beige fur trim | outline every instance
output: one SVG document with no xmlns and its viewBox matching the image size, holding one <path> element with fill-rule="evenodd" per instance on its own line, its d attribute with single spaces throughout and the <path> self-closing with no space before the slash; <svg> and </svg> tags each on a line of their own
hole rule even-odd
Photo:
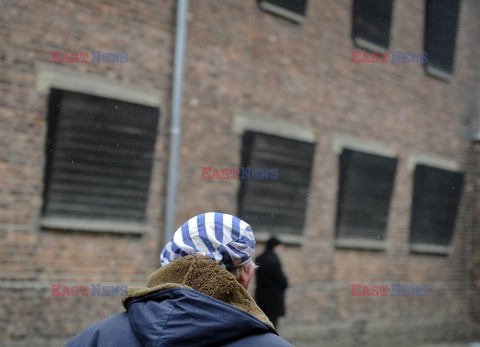
<svg viewBox="0 0 480 347">
<path fill-rule="evenodd" d="M 220 300 L 245 311 L 254 316 L 269 326 L 274 327 L 262 310 L 258 306 L 250 295 L 231 273 L 206 256 L 196 255 L 190 255 L 178 259 L 166 266 L 159 269 L 149 276 L 145 287 L 128 287 L 128 296 L 122 297 L 122 305 L 127 308 L 126 303 L 129 298 L 140 297 L 161 290 L 173 288 L 190 288 Z"/>
</svg>

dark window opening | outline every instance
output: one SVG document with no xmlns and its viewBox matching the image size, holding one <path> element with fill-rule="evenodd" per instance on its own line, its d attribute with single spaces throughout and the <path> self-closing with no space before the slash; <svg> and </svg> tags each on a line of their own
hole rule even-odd
<svg viewBox="0 0 480 347">
<path fill-rule="evenodd" d="M 263 169 L 278 169 L 278 179 L 242 179 L 240 172 L 239 207 L 239 217 L 249 221 L 254 230 L 266 232 L 273 234 L 302 235 L 303 232 L 314 152 L 315 144 L 265 134 L 247 131 L 243 137 L 241 160 L 242 168 Z"/>
<path fill-rule="evenodd" d="M 392 13 L 392 0 L 355 0 L 353 6 L 353 15 L 352 36 L 355 43 L 364 48 L 374 51 L 386 50 L 389 46 L 390 32 Z"/>
<path fill-rule="evenodd" d="M 413 244 L 426 244 L 447 246 L 451 241 L 464 180 L 464 174 L 431 167 L 424 165 L 417 165 L 415 169 L 414 178 L 414 189 L 411 214 L 411 232 L 410 239 Z"/>
<path fill-rule="evenodd" d="M 84 94 L 53 89 L 50 94 L 45 179 L 43 215 L 50 218 L 70 218 L 94 221 L 125 221 L 141 223 L 145 221 L 145 217 L 159 113 L 159 109 L 132 103 Z"/>
<path fill-rule="evenodd" d="M 396 172 L 397 159 L 345 149 L 340 156 L 339 165 L 339 184 L 337 208 L 336 233 L 338 238 L 346 238 L 376 240 L 383 241 L 385 237 L 390 205 Z"/>
<path fill-rule="evenodd" d="M 425 36 L 425 49 L 428 54 L 427 72 L 429 72 L 440 77 L 453 74 L 456 36 L 458 20 L 458 16 L 460 5 L 460 0 L 426 0 L 426 7 Z"/>
</svg>

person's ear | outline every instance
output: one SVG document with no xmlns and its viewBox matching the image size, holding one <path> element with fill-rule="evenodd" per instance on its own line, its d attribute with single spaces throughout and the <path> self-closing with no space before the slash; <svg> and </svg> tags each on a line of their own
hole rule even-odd
<svg viewBox="0 0 480 347">
<path fill-rule="evenodd" d="M 251 263 L 241 267 L 240 276 L 239 281 L 245 289 L 248 289 L 249 284 L 253 277 L 255 270 L 255 264 Z"/>
</svg>

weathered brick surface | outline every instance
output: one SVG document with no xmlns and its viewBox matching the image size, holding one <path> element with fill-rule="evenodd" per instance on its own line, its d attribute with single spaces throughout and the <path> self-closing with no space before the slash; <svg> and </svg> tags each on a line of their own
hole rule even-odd
<svg viewBox="0 0 480 347">
<path fill-rule="evenodd" d="M 289 247 L 283 254 L 292 285 L 288 293 L 288 312 L 280 331 L 298 343 L 323 338 L 341 346 L 361 338 L 369 345 L 385 345 L 387 341 L 400 345 L 412 345 L 412 341 L 468 339 L 470 335 L 468 266 L 471 249 L 473 183 L 471 173 L 471 138 L 478 124 L 478 67 L 469 57 L 478 56 L 478 48 L 472 42 L 479 29 L 475 16 L 480 8 L 474 1 L 462 2 L 456 57 L 455 76 L 449 83 L 427 76 L 420 65 L 390 64 L 359 65 L 350 63 L 350 51 L 355 48 L 350 39 L 351 1 L 312 2 L 305 25 L 298 26 L 257 10 L 249 4 L 214 5 L 210 2 L 192 3 L 189 35 L 183 144 L 188 150 L 183 151 L 178 222 L 199 211 L 221 208 L 229 212 L 236 212 L 237 182 L 199 181 L 200 166 L 235 167 L 239 165 L 240 139 L 231 133 L 233 110 L 237 108 L 262 114 L 271 119 L 288 119 L 315 129 L 317 143 L 305 232 L 308 241 L 301 247 Z M 331 149 L 332 136 L 335 132 L 351 134 L 365 140 L 374 139 L 397 147 L 399 161 L 387 232 L 388 246 L 385 252 L 338 250 L 333 245 L 338 169 L 338 161 Z M 407 166 L 409 156 L 418 151 L 456 159 L 467 178 L 453 242 L 454 253 L 449 256 L 413 255 L 408 250 L 410 207 L 413 181 Z M 424 2 L 395 1 L 390 49 L 411 52 L 423 51 Z M 350 283 L 429 285 L 429 296 L 420 298 L 359 298 L 350 296 Z M 364 322 L 362 337 L 354 331 L 359 322 Z M 209 11 L 215 13 L 215 20 L 203 20 Z M 192 200 L 192 194 L 204 198 L 202 203 Z"/>
<path fill-rule="evenodd" d="M 52 49 L 70 52 L 89 52 L 93 50 L 128 52 L 128 64 L 69 64 L 70 69 L 98 75 L 105 78 L 159 91 L 167 98 L 171 87 L 171 70 L 173 49 L 174 1 L 136 3 L 131 1 L 109 2 L 69 1 L 1 1 L 0 6 L 0 94 L 0 234 L 0 345 L 53 345 L 77 333 L 96 320 L 122 310 L 119 297 L 70 297 L 62 298 L 50 296 L 50 283 L 79 284 L 103 283 L 111 284 L 143 283 L 148 275 L 158 264 L 164 180 L 165 115 L 169 113 L 167 105 L 162 105 L 159 132 L 149 200 L 148 214 L 153 232 L 142 237 L 79 232 L 41 230 L 39 223 L 44 173 L 47 100 L 35 91 L 35 64 L 39 62 L 50 63 Z"/>
<path fill-rule="evenodd" d="M 351 50 L 356 49 L 350 38 L 352 0 L 309 1 L 307 21 L 299 26 L 259 10 L 255 1 L 229 1 L 199 0 L 190 3 L 177 212 L 177 225 L 197 213 L 216 210 L 236 213 L 238 180 L 201 180 L 201 166 L 236 168 L 240 165 L 240 137 L 232 133 L 233 112 L 237 108 L 275 120 L 284 119 L 313 128 L 316 135 L 316 148 L 303 245 L 286 247 L 281 254 L 292 287 L 287 292 L 288 314 L 280 323 L 280 332 L 298 345 L 346 346 L 354 342 L 370 346 L 418 345 L 421 341 L 467 340 L 479 332 L 478 229 L 474 224 L 474 157 L 471 139 L 478 126 L 478 115 L 480 4 L 475 0 L 462 0 L 454 77 L 449 83 L 426 75 L 419 64 L 351 64 Z M 175 13 L 175 1 L 134 1 L 36 1 L 0 2 L 0 318 L 0 345 L 51 345 L 74 334 L 96 320 L 121 310 L 118 298 L 50 298 L 49 283 L 140 283 L 157 265 L 162 239 L 168 147 L 167 119 L 171 86 Z M 160 91 L 164 96 L 148 211 L 154 232 L 141 237 L 39 229 L 42 200 L 47 101 L 35 91 L 34 62 L 49 62 L 51 50 L 74 51 L 128 51 L 128 64 L 71 64 L 70 68 Z M 341 133 L 394 145 L 399 161 L 389 219 L 386 251 L 340 250 L 333 247 L 339 158 L 332 151 L 332 134 Z M 455 159 L 467 176 L 450 256 L 419 255 L 408 252 L 412 173 L 407 167 L 409 155 L 419 152 Z M 395 1 L 390 49 L 412 52 L 423 51 L 424 1 Z M 429 285 L 428 297 L 350 297 L 350 283 Z"/>
<path fill-rule="evenodd" d="M 478 139 L 474 145 L 474 156 L 473 160 L 475 168 L 475 173 L 474 180 L 475 178 L 474 221 L 474 227 L 472 231 L 472 239 L 471 260 L 469 268 L 471 279 L 471 287 L 472 291 L 470 295 L 470 304 L 473 322 L 474 322 L 474 334 L 480 335 L 480 234 L 479 230 L 480 226 L 480 153 L 480 143 Z"/>
</svg>

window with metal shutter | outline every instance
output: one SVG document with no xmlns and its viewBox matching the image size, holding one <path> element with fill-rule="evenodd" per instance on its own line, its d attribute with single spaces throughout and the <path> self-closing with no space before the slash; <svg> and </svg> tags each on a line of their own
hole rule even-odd
<svg viewBox="0 0 480 347">
<path fill-rule="evenodd" d="M 49 100 L 49 124 L 46 154 L 47 158 L 43 213 L 45 217 L 71 218 L 87 220 L 145 222 L 145 217 L 159 113 L 159 109 L 131 103 L 89 95 L 52 89 Z"/>
<path fill-rule="evenodd" d="M 414 178 L 414 189 L 411 214 L 411 232 L 410 239 L 412 243 L 421 244 L 428 244 L 445 246 L 450 244 L 455 223 L 458 208 L 460 201 L 464 178 L 462 173 L 454 172 L 418 164 L 415 169 Z"/>
<path fill-rule="evenodd" d="M 314 151 L 314 144 L 255 132 L 246 132 L 243 137 L 242 156 L 242 167 L 248 167 L 264 169 L 278 168 L 278 179 L 241 179 L 239 194 L 239 215 L 250 223 L 255 230 L 268 232 L 276 234 L 302 235 L 303 231 Z"/>
<path fill-rule="evenodd" d="M 392 6 L 393 0 L 355 0 L 353 6 L 353 15 L 352 36 L 356 44 L 362 47 L 375 51 L 387 50 L 389 46 L 390 31 L 392 14 Z"/>
<path fill-rule="evenodd" d="M 337 208 L 337 215 L 336 230 L 338 238 L 347 238 L 377 240 L 384 240 L 395 177 L 396 173 L 397 159 L 345 149 L 340 156 L 339 166 L 339 184 Z"/>
<path fill-rule="evenodd" d="M 304 18 L 306 14 L 307 0 L 259 0 L 259 6 L 264 10 L 285 18 L 299 23 L 303 22 Z"/>
<path fill-rule="evenodd" d="M 460 5 L 460 0 L 426 0 L 426 7 L 425 36 L 425 49 L 428 54 L 427 72 L 429 72 L 440 77 L 449 75 L 453 73 L 454 58 L 455 52 L 455 46 L 458 20 L 458 16 Z"/>
</svg>

